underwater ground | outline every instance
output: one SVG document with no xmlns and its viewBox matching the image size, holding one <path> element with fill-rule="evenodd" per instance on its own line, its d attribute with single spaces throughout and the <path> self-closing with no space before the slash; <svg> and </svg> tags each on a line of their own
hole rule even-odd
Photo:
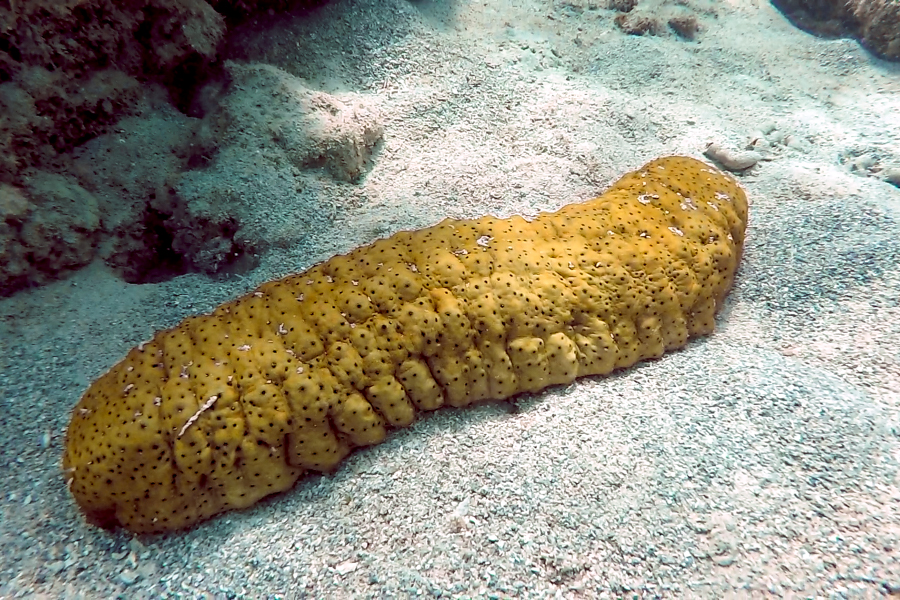
<svg viewBox="0 0 900 600">
<path fill-rule="evenodd" d="M 191 272 L 154 283 L 129 283 L 100 261 L 57 282 L 0 299 L 0 587 L 0 597 L 73 598 L 378 598 L 407 597 L 552 598 L 810 596 L 860 599 L 900 593 L 900 193 L 900 66 L 874 58 L 855 41 L 819 39 L 797 29 L 766 1 L 643 3 L 657 21 L 588 0 L 507 2 L 348 0 L 293 14 L 271 14 L 230 31 L 226 53 L 232 88 L 209 88 L 215 123 L 179 112 L 163 101 L 75 151 L 79 178 L 165 171 L 185 127 L 207 140 L 200 157 L 178 184 L 180 218 L 227 229 L 228 236 L 176 234 Z M 739 277 L 712 335 L 651 363 L 508 402 L 437 412 L 348 459 L 334 475 L 304 478 L 295 489 L 177 534 L 141 538 L 88 526 L 67 491 L 59 464 L 70 411 L 90 382 L 151 334 L 275 279 L 400 230 L 432 225 L 445 217 L 532 215 L 596 196 L 620 175 L 664 154 L 702 157 L 711 142 L 725 149 L 720 157 L 753 165 L 736 175 L 751 201 L 747 242 Z M 319 139 L 292 139 L 290 108 L 276 92 L 289 88 L 324 107 Z M 218 270 L 232 249 L 248 256 L 245 264 Z"/>
</svg>

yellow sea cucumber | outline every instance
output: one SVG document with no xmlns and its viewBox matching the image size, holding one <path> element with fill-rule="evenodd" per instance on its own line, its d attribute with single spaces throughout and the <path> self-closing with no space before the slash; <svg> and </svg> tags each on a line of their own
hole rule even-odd
<svg viewBox="0 0 900 600">
<path fill-rule="evenodd" d="M 302 273 L 271 282 L 209 314 L 190 318 L 137 347 L 91 385 L 74 409 L 66 440 L 63 472 L 77 502 L 93 523 L 121 525 L 135 532 L 159 532 L 187 527 L 223 511 L 250 506 L 264 496 L 290 488 L 306 471 L 330 471 L 354 448 L 381 442 L 391 428 L 410 426 L 418 412 L 505 398 L 569 382 L 580 376 L 604 374 L 684 345 L 689 337 L 712 332 L 715 314 L 732 284 L 741 255 L 748 211 L 745 195 L 732 178 L 697 160 L 666 156 L 624 176 L 600 197 L 534 218 L 447 220 L 426 229 L 399 233 L 320 264 Z"/>
</svg>

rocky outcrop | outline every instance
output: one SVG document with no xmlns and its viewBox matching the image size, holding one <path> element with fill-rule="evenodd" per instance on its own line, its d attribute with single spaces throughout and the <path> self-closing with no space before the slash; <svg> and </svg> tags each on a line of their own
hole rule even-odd
<svg viewBox="0 0 900 600">
<path fill-rule="evenodd" d="M 890 0 L 772 0 L 773 4 L 787 16 L 795 25 L 809 32 L 830 37 L 855 37 L 868 49 L 882 58 L 895 61 L 900 60 L 900 3 Z"/>
<path fill-rule="evenodd" d="M 187 110 L 197 89 L 218 73 L 218 50 L 228 25 L 258 9 L 285 8 L 283 0 L 15 0 L 0 4 L 0 295 L 49 280 L 99 256 L 130 281 L 152 279 L 159 266 L 179 270 L 183 257 L 172 248 L 172 212 L 166 212 L 165 197 L 174 182 L 203 149 L 194 149 L 195 120 L 170 108 L 172 104 Z M 154 132 L 141 137 L 112 125 L 131 118 L 138 134 L 150 127 Z"/>
</svg>

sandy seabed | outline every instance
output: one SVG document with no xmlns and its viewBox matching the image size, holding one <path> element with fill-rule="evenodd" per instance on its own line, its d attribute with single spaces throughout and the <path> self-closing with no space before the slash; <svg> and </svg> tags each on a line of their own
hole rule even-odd
<svg viewBox="0 0 900 600">
<path fill-rule="evenodd" d="M 867 598 L 900 593 L 900 353 L 900 191 L 878 175 L 900 161 L 900 67 L 874 59 L 852 40 L 820 40 L 794 29 L 768 2 L 743 0 L 693 5 L 701 28 L 696 38 L 626 35 L 613 24 L 615 13 L 589 1 L 431 2 L 337 1 L 310 14 L 273 15 L 232 32 L 229 59 L 272 64 L 329 93 L 361 97 L 381 114 L 385 137 L 366 176 L 354 184 L 321 177 L 315 192 L 323 224 L 270 248 L 250 274 L 217 278 L 189 274 L 160 284 L 128 285 L 98 264 L 57 283 L 0 300 L 0 477 L 0 597 L 77 598 L 403 598 L 810 597 Z M 87 526 L 65 488 L 59 462 L 69 412 L 88 383 L 152 333 L 248 291 L 261 282 L 300 270 L 381 236 L 455 217 L 531 215 L 595 196 L 623 173 L 666 153 L 701 157 L 710 141 L 739 149 L 753 144 L 763 160 L 737 177 L 752 201 L 744 263 L 715 333 L 655 362 L 507 403 L 436 412 L 375 448 L 356 453 L 332 476 L 306 478 L 294 490 L 175 535 L 136 538 Z M 287 206 L 285 213 L 303 213 L 309 206 Z"/>
</svg>

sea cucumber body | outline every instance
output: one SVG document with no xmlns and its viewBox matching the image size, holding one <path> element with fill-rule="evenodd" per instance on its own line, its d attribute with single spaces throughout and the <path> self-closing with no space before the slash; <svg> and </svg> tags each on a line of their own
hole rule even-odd
<svg viewBox="0 0 900 600">
<path fill-rule="evenodd" d="M 392 428 L 409 426 L 420 412 L 533 392 L 586 375 L 602 375 L 684 345 L 689 337 L 712 332 L 716 312 L 732 284 L 741 254 L 747 217 L 747 199 L 734 180 L 698 160 L 667 156 L 626 175 L 599 198 L 534 218 L 447 220 L 423 230 L 404 232 L 329 260 L 302 273 L 271 282 L 207 315 L 189 318 L 135 349 L 91 385 L 74 410 L 67 436 L 63 468 L 75 500 L 94 523 L 119 524 L 135 532 L 159 532 L 187 527 L 226 510 L 247 507 L 269 494 L 286 490 L 308 471 L 330 471 L 355 447 L 379 443 Z"/>
</svg>

